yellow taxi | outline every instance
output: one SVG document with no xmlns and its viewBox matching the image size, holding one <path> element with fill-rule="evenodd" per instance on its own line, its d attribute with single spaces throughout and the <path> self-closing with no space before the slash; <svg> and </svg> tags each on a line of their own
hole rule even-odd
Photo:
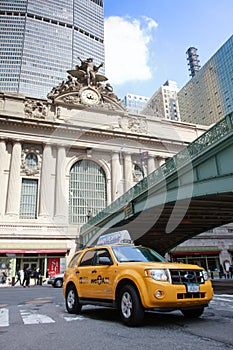
<svg viewBox="0 0 233 350">
<path fill-rule="evenodd" d="M 168 262 L 156 252 L 150 248 L 135 245 L 128 243 L 115 243 L 116 238 L 122 237 L 122 231 L 103 236 L 95 247 L 86 248 L 75 253 L 66 270 L 64 276 L 63 291 L 68 313 L 80 313 L 82 306 L 87 304 L 107 306 L 118 309 L 122 320 L 127 326 L 136 326 L 142 323 L 145 310 L 168 311 L 179 310 L 187 317 L 200 317 L 213 296 L 213 289 L 207 273 L 203 268 L 196 265 L 184 264 Z"/>
</svg>

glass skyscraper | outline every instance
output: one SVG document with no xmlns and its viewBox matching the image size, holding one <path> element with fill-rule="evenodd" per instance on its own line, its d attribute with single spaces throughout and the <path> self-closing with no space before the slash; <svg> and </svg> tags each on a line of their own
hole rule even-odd
<svg viewBox="0 0 233 350">
<path fill-rule="evenodd" d="M 178 93 L 178 99 L 181 121 L 205 125 L 210 125 L 215 123 L 229 113 L 233 112 L 233 36 L 231 36 L 220 48 L 195 75 Z"/>
<path fill-rule="evenodd" d="M 66 71 L 73 68 L 79 63 L 78 56 L 84 59 L 92 56 L 97 65 L 104 61 L 104 23 L 103 0 L 0 0 L 0 7 L 0 91 L 5 92 L 10 92 L 21 93 L 27 96 L 41 98 L 46 97 L 51 88 L 60 84 L 63 79 L 66 79 L 67 75 Z"/>
</svg>

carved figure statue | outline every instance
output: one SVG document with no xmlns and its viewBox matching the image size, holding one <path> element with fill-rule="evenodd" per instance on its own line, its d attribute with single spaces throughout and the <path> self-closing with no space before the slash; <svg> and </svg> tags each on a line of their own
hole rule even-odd
<svg viewBox="0 0 233 350">
<path fill-rule="evenodd" d="M 93 58 L 89 58 L 84 61 L 79 57 L 78 58 L 81 62 L 81 66 L 77 66 L 75 67 L 79 69 L 85 71 L 87 75 L 87 85 L 90 85 L 91 83 L 94 85 L 96 85 L 96 74 L 98 71 L 103 65 L 103 63 L 102 63 L 98 66 L 95 65 L 93 61 Z"/>
</svg>

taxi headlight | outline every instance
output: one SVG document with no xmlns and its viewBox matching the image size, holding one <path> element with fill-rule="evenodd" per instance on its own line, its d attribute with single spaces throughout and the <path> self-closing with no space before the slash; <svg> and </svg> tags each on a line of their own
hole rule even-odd
<svg viewBox="0 0 233 350">
<path fill-rule="evenodd" d="M 203 270 L 202 273 L 203 277 L 205 281 L 209 279 L 209 278 L 208 274 L 206 270 Z"/>
<path fill-rule="evenodd" d="M 146 269 L 145 271 L 145 275 L 148 277 L 150 277 L 157 281 L 167 281 L 169 280 L 169 276 L 168 275 L 167 270 L 161 269 Z"/>
</svg>

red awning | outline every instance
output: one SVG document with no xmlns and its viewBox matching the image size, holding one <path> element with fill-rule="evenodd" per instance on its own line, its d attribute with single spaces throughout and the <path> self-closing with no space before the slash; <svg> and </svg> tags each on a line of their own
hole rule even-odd
<svg viewBox="0 0 233 350">
<path fill-rule="evenodd" d="M 11 249 L 13 250 L 5 249 L 0 249 L 0 254 L 50 254 L 52 253 L 63 254 L 67 253 L 67 250 L 54 250 L 50 249 L 46 250 L 45 249 L 41 250 L 31 250 Z"/>
</svg>

